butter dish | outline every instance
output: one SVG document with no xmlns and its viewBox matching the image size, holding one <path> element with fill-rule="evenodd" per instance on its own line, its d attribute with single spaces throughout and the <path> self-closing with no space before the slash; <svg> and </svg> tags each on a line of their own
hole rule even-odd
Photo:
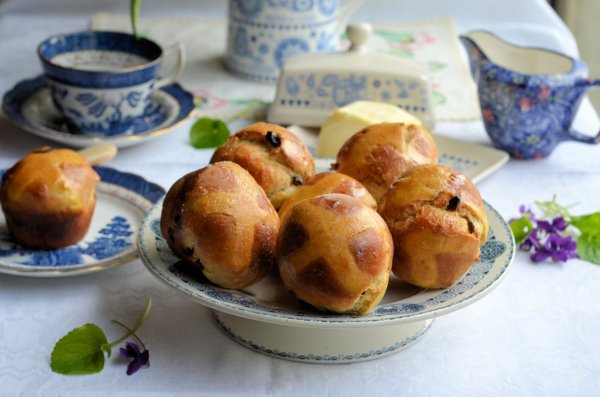
<svg viewBox="0 0 600 397">
<path fill-rule="evenodd" d="M 414 60 L 378 53 L 367 53 L 365 45 L 372 31 L 371 25 L 364 23 L 349 25 L 347 32 L 351 45 L 347 52 L 343 52 L 295 55 L 286 62 L 278 80 L 276 97 L 268 112 L 268 122 L 283 124 L 296 124 L 309 127 L 316 127 L 321 125 L 333 110 L 358 100 L 368 100 L 389 103 L 409 112 L 420 120 L 427 129 L 433 129 L 435 120 L 433 113 L 429 84 L 425 67 Z"/>
</svg>

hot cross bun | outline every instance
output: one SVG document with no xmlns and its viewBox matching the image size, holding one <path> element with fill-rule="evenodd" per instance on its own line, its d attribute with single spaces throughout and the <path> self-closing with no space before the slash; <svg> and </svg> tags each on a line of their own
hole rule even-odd
<svg viewBox="0 0 600 397">
<path fill-rule="evenodd" d="M 393 253 L 393 245 L 390 233 L 385 223 L 376 211 L 355 198 L 344 194 L 326 194 L 300 201 L 292 207 L 283 219 L 277 243 L 277 257 L 280 274 L 284 284 L 298 299 L 309 304 L 318 309 L 332 312 L 361 314 L 372 310 L 380 301 L 385 293 L 388 284 Z"/>
<path fill-rule="evenodd" d="M 304 182 L 315 174 L 315 167 L 314 160 L 304 143 L 290 131 L 279 125 L 261 122 L 257 122 L 237 132 L 225 143 L 216 149 L 210 162 L 225 161 L 231 161 L 237 163 L 249 172 L 263 189 L 276 209 L 294 192 L 297 186 L 304 184 Z"/>
<path fill-rule="evenodd" d="M 478 190 L 471 180 L 456 170 L 440 165 L 420 165 L 409 170 L 401 178 L 397 179 L 382 197 L 378 205 L 378 211 L 385 220 L 391 232 L 394 242 L 394 251 L 393 272 L 404 281 L 425 288 L 447 288 L 459 280 L 474 262 L 479 260 L 480 247 L 486 240 L 489 226 L 482 199 Z"/>
<path fill-rule="evenodd" d="M 260 280 L 275 263 L 275 245 L 279 227 L 279 217 L 263 191 L 248 172 L 234 162 L 218 162 L 182 177 L 170 188 L 164 200 L 161 218 L 161 231 L 173 252 L 187 264 L 202 270 L 205 277 L 214 283 L 225 288 L 242 288 Z"/>
<path fill-rule="evenodd" d="M 415 165 L 437 163 L 437 146 L 431 135 L 424 127 L 414 124 L 392 123 L 382 123 L 371 125 L 353 135 L 342 147 L 339 151 L 333 169 L 353 177 L 366 186 L 377 202 L 394 180 Z"/>
<path fill-rule="evenodd" d="M 299 187 L 283 204 L 279 210 L 280 219 L 284 217 L 286 212 L 294 205 L 298 202 L 304 199 L 309 198 L 328 193 L 337 193 L 350 195 L 360 200 L 369 207 L 375 209 L 377 204 L 365 186 L 350 176 L 336 172 L 322 172 L 307 180 L 305 184 Z"/>
</svg>

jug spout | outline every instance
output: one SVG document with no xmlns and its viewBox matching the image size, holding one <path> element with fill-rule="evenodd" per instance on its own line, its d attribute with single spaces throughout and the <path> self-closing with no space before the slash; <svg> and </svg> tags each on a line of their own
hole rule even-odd
<svg viewBox="0 0 600 397">
<path fill-rule="evenodd" d="M 480 71 L 481 65 L 483 61 L 487 59 L 486 55 L 485 55 L 474 40 L 468 36 L 462 35 L 458 37 L 465 49 L 467 54 L 470 71 L 475 83 L 479 83 Z"/>
</svg>

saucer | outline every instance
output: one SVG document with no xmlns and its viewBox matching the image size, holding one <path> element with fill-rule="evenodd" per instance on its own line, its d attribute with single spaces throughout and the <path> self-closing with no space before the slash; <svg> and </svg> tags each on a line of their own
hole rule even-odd
<svg viewBox="0 0 600 397">
<path fill-rule="evenodd" d="M 191 114 L 195 107 L 192 94 L 186 91 L 177 83 L 162 88 L 155 91 L 152 96 L 152 103 L 148 108 L 146 114 L 134 127 L 134 133 L 126 135 L 109 136 L 80 135 L 69 132 L 64 116 L 57 110 L 52 101 L 50 90 L 43 76 L 18 82 L 15 87 L 6 93 L 3 99 L 3 110 L 10 119 L 23 129 L 35 135 L 73 147 L 81 148 L 100 143 L 111 143 L 120 148 L 131 146 L 144 142 L 152 138 L 168 133 L 183 123 Z"/>
<path fill-rule="evenodd" d="M 138 237 L 140 258 L 151 274 L 174 290 L 211 309 L 217 325 L 226 335 L 247 348 L 274 357 L 310 363 L 348 363 L 375 359 L 409 348 L 426 333 L 435 318 L 463 308 L 481 299 L 496 287 L 505 276 L 515 256 L 515 243 L 508 225 L 497 211 L 486 202 L 485 209 L 490 225 L 488 238 L 481 250 L 480 258 L 457 283 L 447 289 L 423 289 L 404 283 L 392 276 L 382 302 L 371 312 L 363 315 L 335 314 L 317 311 L 299 303 L 284 287 L 280 278 L 273 272 L 254 285 L 238 290 L 221 288 L 182 265 L 180 260 L 170 249 L 160 230 L 162 200 L 154 205 L 143 220 Z"/>
<path fill-rule="evenodd" d="M 85 237 L 77 244 L 54 250 L 35 250 L 23 248 L 12 239 L 7 229 L 4 214 L 0 210 L 0 273 L 27 276 L 60 277 L 94 272 L 131 261 L 138 256 L 136 242 L 140 224 L 145 214 L 165 193 L 163 188 L 136 175 L 105 167 L 94 167 L 101 179 L 97 186 L 97 201 L 91 224 Z M 0 178 L 5 171 L 0 170 Z"/>
</svg>

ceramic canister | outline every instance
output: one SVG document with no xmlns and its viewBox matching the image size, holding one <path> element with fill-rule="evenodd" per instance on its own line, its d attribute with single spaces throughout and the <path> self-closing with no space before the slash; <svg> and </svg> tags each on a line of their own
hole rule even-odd
<svg viewBox="0 0 600 397">
<path fill-rule="evenodd" d="M 228 69 L 238 76 L 259 81 L 276 81 L 283 64 L 289 57 L 299 53 L 333 51 L 339 49 L 339 37 L 349 15 L 362 1 L 349 1 L 341 7 L 339 0 L 230 0 L 227 47 L 225 62 Z"/>
</svg>

